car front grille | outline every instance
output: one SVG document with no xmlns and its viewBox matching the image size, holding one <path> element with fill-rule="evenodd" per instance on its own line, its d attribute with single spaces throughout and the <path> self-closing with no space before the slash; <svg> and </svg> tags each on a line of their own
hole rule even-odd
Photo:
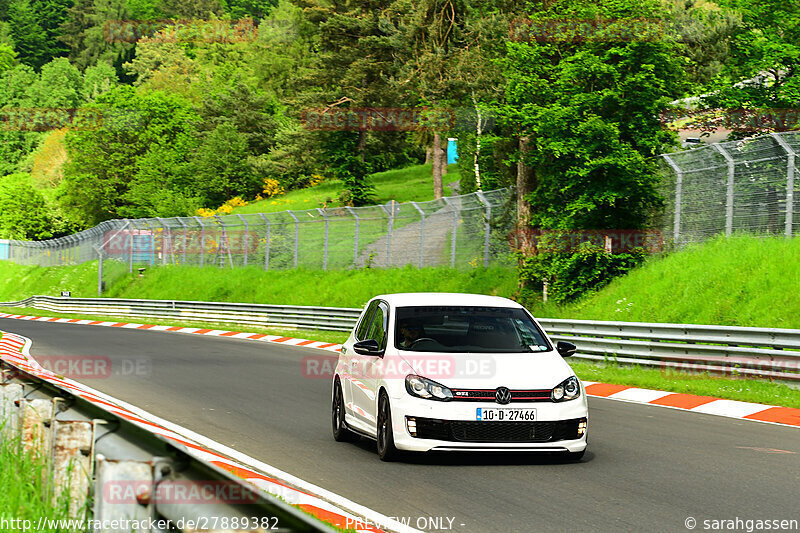
<svg viewBox="0 0 800 533">
<path fill-rule="evenodd" d="M 489 401 L 496 402 L 496 389 L 451 389 L 453 393 L 453 401 L 480 401 L 484 402 Z M 511 390 L 511 403 L 520 402 L 551 402 L 551 390 L 547 389 L 539 389 L 535 390 Z"/>
<path fill-rule="evenodd" d="M 515 422 L 453 421 L 414 417 L 416 421 L 416 437 L 420 438 L 459 442 L 529 442 L 533 443 L 550 442 L 565 440 L 573 440 L 578 438 L 578 427 L 581 419 L 574 419 L 559 421 Z"/>
</svg>

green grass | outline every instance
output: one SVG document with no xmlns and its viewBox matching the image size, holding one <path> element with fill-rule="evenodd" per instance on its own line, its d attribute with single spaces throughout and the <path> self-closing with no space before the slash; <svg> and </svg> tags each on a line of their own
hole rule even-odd
<svg viewBox="0 0 800 533">
<path fill-rule="evenodd" d="M 73 296 L 88 297 L 97 297 L 97 261 L 90 262 L 79 265 L 51 267 L 45 267 L 18 265 L 7 261 L 0 261 L 0 301 L 10 301 L 23 299 L 33 295 L 42 295 L 59 296 L 62 290 L 73 291 Z M 115 279 L 127 273 L 127 268 L 123 265 L 107 260 L 104 264 L 104 269 L 108 279 Z"/>
<path fill-rule="evenodd" d="M 613 280 L 607 287 L 574 303 L 560 306 L 538 302 L 528 303 L 534 315 L 552 318 L 704 324 L 788 328 L 800 328 L 800 239 L 786 239 L 782 237 L 764 238 L 737 236 L 730 238 L 717 238 L 665 256 L 654 256 L 645 264 L 623 277 Z"/>
<path fill-rule="evenodd" d="M 53 520 L 67 519 L 69 502 L 65 501 L 55 505 L 44 495 L 47 488 L 47 469 L 44 459 L 22 452 L 19 437 L 0 439 L 0 508 L 0 519 L 9 520 L 17 520 L 18 527 L 3 528 L 2 531 L 35 530 L 41 517 Z M 59 528 L 43 527 L 40 531 L 58 532 L 71 530 L 67 527 Z"/>
<path fill-rule="evenodd" d="M 431 165 L 417 165 L 399 169 L 391 170 L 371 175 L 371 181 L 375 186 L 378 204 L 384 204 L 392 200 L 400 202 L 433 200 Z M 338 207 L 342 205 L 338 198 L 343 186 L 340 181 L 332 179 L 313 187 L 291 191 L 281 196 L 250 203 L 246 206 L 234 208 L 233 214 L 265 213 L 289 210 L 302 210 L 323 207 Z M 453 194 L 447 184 L 460 181 L 460 174 L 455 170 L 457 165 L 450 165 L 447 173 L 443 177 L 445 195 Z"/>
<path fill-rule="evenodd" d="M 115 272 L 116 280 L 108 285 L 105 297 L 190 300 L 346 307 L 360 307 L 373 296 L 380 293 L 425 291 L 464 292 L 510 296 L 516 288 L 516 276 L 514 270 L 496 267 L 482 268 L 464 271 L 442 267 L 418 269 L 412 267 L 326 271 L 307 270 L 265 271 L 256 267 L 229 269 L 213 267 L 165 266 L 149 267 L 143 278 L 126 273 L 123 266 L 106 260 L 106 271 L 123 269 L 123 273 Z M 70 290 L 73 297 L 96 297 L 96 262 L 76 266 L 46 267 L 22 266 L 0 261 L 0 301 L 15 301 L 35 294 L 58 296 L 62 290 Z"/>
<path fill-rule="evenodd" d="M 665 391 L 714 397 L 756 403 L 800 408 L 800 390 L 782 383 L 750 379 L 741 379 L 711 376 L 707 374 L 694 375 L 682 372 L 659 369 L 621 365 L 611 362 L 605 364 L 578 360 L 569 360 L 569 364 L 582 380 L 625 385 Z"/>
</svg>

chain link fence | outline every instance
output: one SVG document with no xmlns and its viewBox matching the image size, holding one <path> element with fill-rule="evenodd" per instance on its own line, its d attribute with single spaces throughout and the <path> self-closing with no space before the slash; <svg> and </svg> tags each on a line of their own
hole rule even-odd
<svg viewBox="0 0 800 533">
<path fill-rule="evenodd" d="M 692 150 L 662 155 L 664 175 L 661 184 L 661 192 L 665 199 L 665 210 L 657 225 L 662 229 L 665 239 L 670 239 L 677 245 L 701 241 L 718 234 L 730 235 L 739 231 L 752 234 L 793 236 L 800 231 L 800 184 L 796 178 L 797 155 L 800 151 L 800 132 L 786 132 L 760 136 L 744 140 L 712 144 Z"/>
<path fill-rule="evenodd" d="M 111 259 L 128 266 L 128 270 L 147 265 L 175 265 L 216 266 L 230 268 L 253 266 L 265 269 L 339 269 L 412 265 L 418 267 L 441 266 L 464 268 L 512 263 L 508 237 L 514 225 L 514 202 L 512 189 L 497 190 L 447 197 L 435 201 L 398 203 L 356 208 L 347 207 L 222 216 L 111 220 L 74 235 L 42 241 L 0 241 L 0 258 L 28 265 L 50 266 L 81 263 L 99 259 Z"/>
</svg>

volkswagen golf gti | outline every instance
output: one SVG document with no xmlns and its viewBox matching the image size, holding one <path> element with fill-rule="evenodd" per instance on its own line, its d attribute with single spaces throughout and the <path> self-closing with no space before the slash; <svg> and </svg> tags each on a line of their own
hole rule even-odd
<svg viewBox="0 0 800 533">
<path fill-rule="evenodd" d="M 379 458 L 393 461 L 401 451 L 515 451 L 560 452 L 573 461 L 581 459 L 587 446 L 588 408 L 583 385 L 563 358 L 573 355 L 577 347 L 561 340 L 555 347 L 538 323 L 524 307 L 509 299 L 482 295 L 435 293 L 409 293 L 378 296 L 369 301 L 340 353 L 334 373 L 332 392 L 332 424 L 334 440 L 345 441 L 361 436 L 376 440 Z"/>
</svg>

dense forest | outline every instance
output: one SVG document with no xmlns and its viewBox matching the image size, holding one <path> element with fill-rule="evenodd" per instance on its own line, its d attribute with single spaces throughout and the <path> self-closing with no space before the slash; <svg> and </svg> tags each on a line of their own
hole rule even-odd
<svg viewBox="0 0 800 533">
<path fill-rule="evenodd" d="M 235 198 L 251 199 L 309 185 L 314 180 L 333 178 L 342 182 L 341 201 L 358 206 L 371 202 L 370 173 L 431 161 L 435 194 L 441 195 L 442 149 L 448 137 L 458 137 L 462 191 L 518 185 L 521 213 L 534 228 L 638 228 L 659 204 L 655 155 L 676 149 L 676 135 L 662 119 L 678 99 L 695 96 L 699 108 L 797 108 L 800 104 L 800 9 L 783 0 L 531 0 L 0 0 L 0 238 L 40 239 L 67 234 L 112 218 L 192 215 Z"/>
</svg>

